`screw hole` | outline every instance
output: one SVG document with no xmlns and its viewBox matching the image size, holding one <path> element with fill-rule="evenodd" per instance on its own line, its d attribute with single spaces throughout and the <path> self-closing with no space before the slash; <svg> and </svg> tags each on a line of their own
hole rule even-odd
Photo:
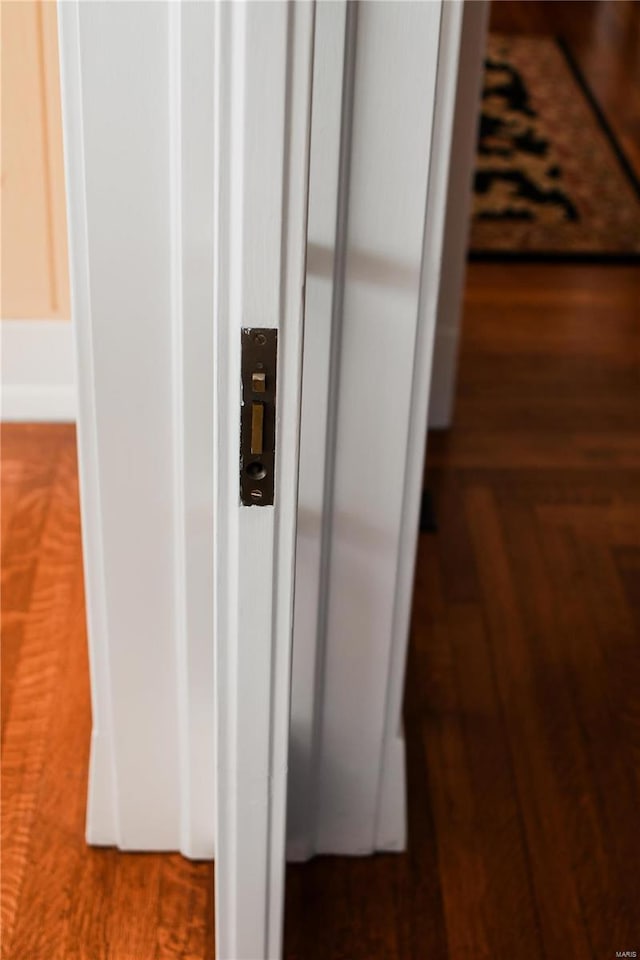
<svg viewBox="0 0 640 960">
<path fill-rule="evenodd" d="M 263 463 L 256 461 L 252 461 L 247 465 L 246 470 L 247 475 L 253 479 L 260 480 L 266 476 L 267 472 L 266 468 Z"/>
</svg>

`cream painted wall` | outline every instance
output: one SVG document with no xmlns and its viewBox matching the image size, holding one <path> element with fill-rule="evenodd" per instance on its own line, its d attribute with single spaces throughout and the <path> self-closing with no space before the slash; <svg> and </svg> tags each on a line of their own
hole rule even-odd
<svg viewBox="0 0 640 960">
<path fill-rule="evenodd" d="M 56 5 L 52 0 L 2 0 L 0 17 L 1 47 L 1 273 L 0 314 L 3 319 L 68 319 L 70 315 L 58 55 Z"/>
</svg>

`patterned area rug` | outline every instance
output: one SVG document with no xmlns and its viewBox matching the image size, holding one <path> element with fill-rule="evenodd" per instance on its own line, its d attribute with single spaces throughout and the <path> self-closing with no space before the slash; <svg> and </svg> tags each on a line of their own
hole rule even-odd
<svg viewBox="0 0 640 960">
<path fill-rule="evenodd" d="M 560 45 L 553 38 L 491 35 L 488 40 L 471 227 L 471 259 L 551 259 L 625 261 L 640 258 L 640 187 L 600 113 Z"/>
</svg>

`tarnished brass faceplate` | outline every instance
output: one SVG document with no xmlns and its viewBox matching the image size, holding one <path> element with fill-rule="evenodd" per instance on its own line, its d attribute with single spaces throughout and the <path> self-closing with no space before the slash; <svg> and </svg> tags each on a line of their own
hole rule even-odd
<svg viewBox="0 0 640 960">
<path fill-rule="evenodd" d="M 242 393 L 240 461 L 240 494 L 242 505 L 270 505 L 274 502 L 275 474 L 275 426 L 277 358 L 277 330 L 270 328 L 243 328 L 242 333 Z"/>
</svg>

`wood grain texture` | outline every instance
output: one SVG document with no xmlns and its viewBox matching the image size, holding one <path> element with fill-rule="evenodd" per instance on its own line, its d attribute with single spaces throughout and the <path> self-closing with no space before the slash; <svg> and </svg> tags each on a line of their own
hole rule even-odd
<svg viewBox="0 0 640 960">
<path fill-rule="evenodd" d="M 287 921 L 289 957 L 408 958 L 547 958 L 604 958 L 640 943 L 640 885 L 634 873 L 640 850 L 637 815 L 640 798 L 640 315 L 640 274 L 632 268 L 472 265 L 468 278 L 456 418 L 452 431 L 430 436 L 425 479 L 434 496 L 438 533 L 420 537 L 405 708 L 409 785 L 409 852 L 402 857 L 377 857 L 373 862 L 321 861 L 290 869 Z"/>
<path fill-rule="evenodd" d="M 95 960 L 99 958 L 189 960 L 213 956 L 213 866 L 208 863 L 192 863 L 177 855 L 121 854 L 113 850 L 89 848 L 84 839 L 90 712 L 74 428 L 67 426 L 4 425 L 2 432 L 2 711 L 2 943 L 5 960 Z"/>
<path fill-rule="evenodd" d="M 405 710 L 409 785 L 409 852 L 361 859 L 323 858 L 288 869 L 285 957 L 292 959 L 403 960 L 600 958 L 637 945 L 640 935 L 637 814 L 640 797 L 640 478 L 639 277 L 633 268 L 472 266 L 469 276 L 455 429 L 430 438 L 426 477 L 435 499 L 439 533 L 420 538 Z M 213 866 L 166 855 L 134 855 L 86 847 L 83 836 L 90 722 L 74 436 L 70 426 L 12 426 L 3 429 L 3 955 L 9 960 L 129 960 L 213 957 Z"/>
<path fill-rule="evenodd" d="M 640 945 L 640 834 L 637 827 L 640 795 L 640 277 L 633 267 L 472 265 L 468 277 L 456 417 L 452 431 L 430 437 L 426 477 L 435 502 L 439 533 L 420 537 L 405 706 L 409 791 L 409 847 L 407 853 L 362 859 L 324 858 L 288 868 L 285 955 L 290 960 L 600 960 Z M 68 427 L 11 426 L 2 431 L 3 736 L 2 909 L 5 960 L 210 960 L 213 956 L 213 867 L 174 856 L 125 854 L 84 845 L 84 822 L 90 717 L 73 429 Z M 580 4 L 502 3 L 494 6 L 500 29 L 548 30 L 549 8 L 567 7 L 580 31 Z"/>
</svg>

